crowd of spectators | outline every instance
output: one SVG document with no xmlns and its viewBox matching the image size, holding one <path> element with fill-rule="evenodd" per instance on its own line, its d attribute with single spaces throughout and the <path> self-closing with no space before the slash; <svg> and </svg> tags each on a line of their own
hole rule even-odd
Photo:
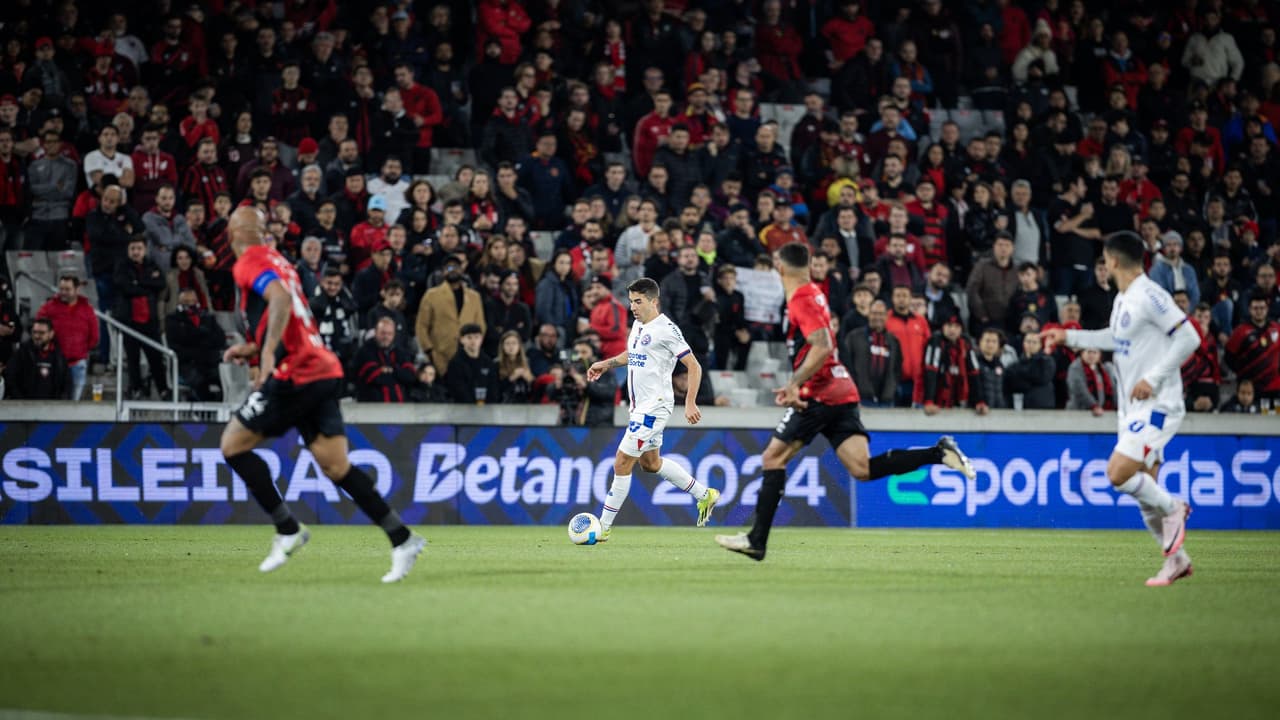
<svg viewBox="0 0 1280 720">
<path fill-rule="evenodd" d="M 1088 0 L 642 0 L 437 0 L 352 3 L 324 0 L 89 3 L 27 0 L 0 7 L 0 242 L 6 250 L 84 249 L 87 267 L 59 278 L 59 292 L 22 328 L 8 286 L 0 314 L 0 352 L 9 397 L 81 397 L 92 363 L 127 362 L 132 397 L 170 393 L 161 356 L 136 341 L 117 359 L 80 290 L 92 282 L 101 311 L 178 351 L 185 386 L 196 399 L 218 400 L 219 314 L 237 310 L 225 224 L 237 205 L 262 209 L 275 247 L 295 263 L 322 338 L 346 363 L 350 394 L 369 402 L 555 403 L 568 423 L 608 422 L 626 376 L 585 383 L 589 362 L 624 351 L 630 324 L 625 287 L 642 275 L 660 282 L 662 305 L 706 368 L 745 370 L 753 344 L 782 338 L 780 324 L 747 319 L 741 270 L 770 270 L 769 253 L 789 242 L 811 245 L 813 278 L 826 292 L 841 353 L 867 404 L 948 408 L 1114 408 L 1116 382 L 1105 354 L 1042 346 L 1037 332 L 1049 326 L 1096 328 L 1106 325 L 1114 292 L 1100 258 L 1101 238 L 1121 229 L 1138 233 L 1149 248 L 1148 271 L 1193 318 L 1205 342 L 1183 370 L 1190 410 L 1256 412 L 1280 396 L 1280 292 L 1276 285 L 1280 60 L 1274 4 L 1252 0 Z M 472 148 L 477 159 L 432 184 L 434 148 Z M 763 103 L 803 106 L 786 137 Z M 552 233 L 551 252 L 538 256 L 532 233 Z M 1239 392 L 1223 398 L 1223 379 L 1236 379 Z M 723 402 L 708 385 L 695 391 L 709 402 Z"/>
</svg>

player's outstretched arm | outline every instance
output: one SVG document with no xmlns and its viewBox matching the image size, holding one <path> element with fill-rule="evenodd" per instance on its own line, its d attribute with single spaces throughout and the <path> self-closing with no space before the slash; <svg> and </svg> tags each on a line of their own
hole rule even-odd
<svg viewBox="0 0 1280 720">
<path fill-rule="evenodd" d="M 1042 332 L 1040 336 L 1043 342 L 1049 345 L 1057 345 L 1064 344 L 1072 348 L 1090 348 L 1105 351 L 1111 351 L 1115 349 L 1115 340 L 1112 331 L 1108 328 L 1096 330 L 1065 330 L 1058 328 L 1053 328 Z"/>
<path fill-rule="evenodd" d="M 692 353 L 687 353 L 681 360 L 682 364 L 686 367 L 688 375 L 688 389 L 685 402 L 685 417 L 689 424 L 697 424 L 701 418 L 701 414 L 696 402 L 696 395 L 701 386 L 702 376 L 702 369 L 699 362 L 695 359 Z"/>
<path fill-rule="evenodd" d="M 588 382 L 593 382 L 600 378 L 604 373 L 615 368 L 623 367 L 627 364 L 628 358 L 627 353 L 625 352 L 614 357 L 599 361 L 591 365 L 587 372 L 587 378 Z"/>
</svg>

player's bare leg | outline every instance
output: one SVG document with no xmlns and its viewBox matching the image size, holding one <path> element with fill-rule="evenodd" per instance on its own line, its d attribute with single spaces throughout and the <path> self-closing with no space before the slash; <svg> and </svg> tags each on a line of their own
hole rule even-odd
<svg viewBox="0 0 1280 720">
<path fill-rule="evenodd" d="M 715 539 L 720 546 L 759 561 L 764 559 L 769 535 L 775 514 L 785 490 L 786 478 L 786 466 L 805 445 L 800 440 L 787 443 L 775 437 L 770 440 L 762 455 L 763 478 L 758 495 L 754 522 L 750 532 L 731 535 L 717 535 Z"/>
<path fill-rule="evenodd" d="M 339 487 L 345 490 L 362 512 L 375 524 L 384 530 L 392 546 L 391 555 L 392 561 L 391 568 L 381 580 L 385 583 L 397 582 L 407 575 L 426 545 L 425 539 L 411 532 L 404 524 L 396 511 L 391 508 L 378 492 L 372 478 L 360 468 L 350 463 L 348 439 L 343 435 L 319 435 L 308 446 L 324 474 Z"/>
<path fill-rule="evenodd" d="M 259 569 L 263 572 L 270 572 L 282 566 L 291 556 L 309 541 L 309 531 L 294 518 L 275 485 L 268 464 L 252 450 L 263 440 L 263 436 L 245 427 L 234 415 L 225 427 L 220 442 L 222 452 L 228 464 L 240 477 L 256 501 L 271 518 L 276 528 L 276 533 L 267 557 L 260 564 Z"/>
<path fill-rule="evenodd" d="M 1163 555 L 1167 558 L 1179 552 L 1185 539 L 1187 517 L 1190 513 L 1190 506 L 1185 502 L 1171 495 L 1160 486 L 1155 475 L 1149 470 L 1144 462 L 1129 457 L 1119 452 L 1113 452 L 1109 460 L 1107 470 L 1108 476 L 1116 490 L 1131 495 L 1144 510 L 1144 516 L 1158 513 L 1161 524 L 1161 543 Z"/>
<path fill-rule="evenodd" d="M 1166 558 L 1157 574 L 1146 581 L 1146 585 L 1150 587 L 1167 586 L 1182 578 L 1191 576 L 1193 572 L 1191 559 L 1184 545 Z M 1168 516 L 1155 506 L 1139 500 L 1139 506 L 1144 524 L 1162 551 L 1166 548 L 1165 533 L 1165 522 Z M 1134 468 L 1151 478 L 1159 478 L 1160 463 L 1156 463 L 1152 468 L 1146 469 L 1144 465 L 1122 455 L 1118 461 L 1113 454 L 1116 472 L 1133 472 Z M 1184 529 L 1182 533 L 1185 537 L 1185 515 L 1182 515 Z"/>
</svg>

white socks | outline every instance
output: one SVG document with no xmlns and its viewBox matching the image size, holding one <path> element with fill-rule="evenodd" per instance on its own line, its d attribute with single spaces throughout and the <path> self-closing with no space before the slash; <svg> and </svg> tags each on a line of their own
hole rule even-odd
<svg viewBox="0 0 1280 720">
<path fill-rule="evenodd" d="M 632 479 L 632 475 L 619 475 L 615 474 L 601 512 L 600 521 L 603 529 L 610 529 L 628 494 Z M 707 496 L 708 488 L 694 479 L 682 466 L 664 458 L 657 474 L 678 488 L 690 494 L 697 500 L 702 500 Z"/>
<path fill-rule="evenodd" d="M 603 529 L 609 529 L 625 501 L 629 491 L 632 479 L 631 475 L 615 475 L 603 506 L 600 521 Z"/>
<path fill-rule="evenodd" d="M 1117 490 L 1133 496 L 1140 506 L 1149 507 L 1163 515 L 1167 515 L 1175 510 L 1177 506 L 1173 497 L 1167 493 L 1151 475 L 1145 472 L 1139 472 L 1121 485 L 1117 486 Z"/>
<path fill-rule="evenodd" d="M 697 500 L 704 499 L 708 490 L 706 486 L 699 483 L 679 464 L 664 458 L 657 474 L 681 490 L 690 494 Z"/>
</svg>

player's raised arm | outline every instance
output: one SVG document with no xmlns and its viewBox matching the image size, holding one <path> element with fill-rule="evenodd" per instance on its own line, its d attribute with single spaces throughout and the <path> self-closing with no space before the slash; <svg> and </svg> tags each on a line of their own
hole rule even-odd
<svg viewBox="0 0 1280 720">
<path fill-rule="evenodd" d="M 1096 330 L 1066 330 L 1059 328 L 1051 328 L 1040 333 L 1041 340 L 1048 345 L 1059 345 L 1064 344 L 1072 348 L 1091 348 L 1106 351 L 1115 350 L 1115 340 L 1112 331 L 1108 328 Z"/>
<path fill-rule="evenodd" d="M 697 424 L 701 418 L 701 414 L 696 402 L 696 395 L 701 386 L 702 374 L 702 367 L 691 352 L 684 355 L 680 360 L 687 370 L 688 378 L 688 388 L 685 403 L 685 418 L 691 424 Z"/>
<path fill-rule="evenodd" d="M 628 358 L 628 353 L 624 352 L 616 356 L 593 363 L 587 371 L 587 378 L 588 382 L 593 382 L 600 378 L 604 373 L 615 368 L 627 366 Z"/>
</svg>

